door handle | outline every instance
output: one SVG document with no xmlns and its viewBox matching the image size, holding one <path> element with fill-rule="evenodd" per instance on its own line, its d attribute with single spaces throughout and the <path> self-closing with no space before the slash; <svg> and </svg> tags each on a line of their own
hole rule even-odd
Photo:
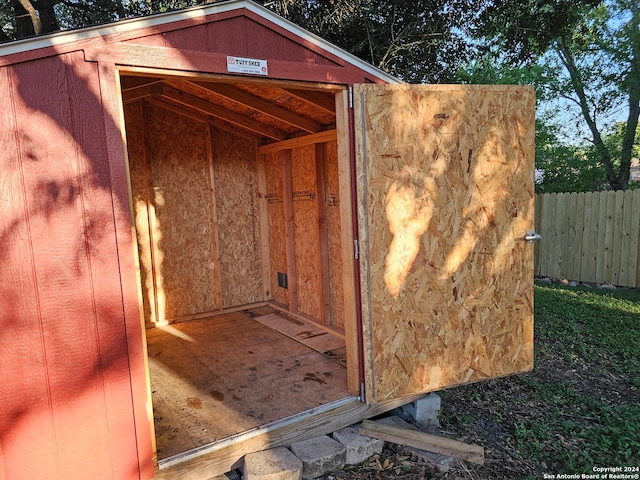
<svg viewBox="0 0 640 480">
<path fill-rule="evenodd" d="M 541 239 L 541 235 L 534 230 L 528 230 L 525 235 L 524 238 L 525 241 L 530 243 Z"/>
</svg>

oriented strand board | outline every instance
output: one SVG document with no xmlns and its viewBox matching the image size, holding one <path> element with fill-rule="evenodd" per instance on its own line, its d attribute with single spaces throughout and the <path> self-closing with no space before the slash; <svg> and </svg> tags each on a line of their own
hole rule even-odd
<svg viewBox="0 0 640 480">
<path fill-rule="evenodd" d="M 152 232 L 159 248 L 154 253 L 157 269 L 155 273 L 159 321 L 196 313 L 220 309 L 220 305 L 216 305 L 214 290 L 215 280 L 213 246 L 211 203 L 211 188 L 206 141 L 207 137 L 206 125 L 150 105 L 145 111 L 145 123 L 147 130 L 148 150 L 153 192 L 153 200 L 157 221 L 157 231 Z"/>
<path fill-rule="evenodd" d="M 344 306 L 342 248 L 340 218 L 340 203 L 337 142 L 327 142 L 325 150 L 326 154 L 325 197 L 325 210 L 328 235 L 330 300 L 331 308 L 331 325 L 344 330 Z"/>
<path fill-rule="evenodd" d="M 288 335 L 270 328 L 269 322 L 261 322 L 242 313 L 238 312 L 147 330 L 155 423 L 158 440 L 158 457 L 162 461 L 196 447 L 200 447 L 343 398 L 347 396 L 346 368 L 296 339 L 302 335 L 303 342 L 312 342 L 313 338 L 304 338 L 303 331 Z M 335 337 L 334 344 L 340 345 L 340 339 Z M 331 335 L 323 331 L 324 337 Z"/>
<path fill-rule="evenodd" d="M 292 170 L 293 206 L 295 229 L 295 258 L 298 283 L 298 311 L 318 319 L 322 318 L 321 309 L 321 282 L 319 248 L 320 241 L 319 237 L 317 196 L 317 180 L 314 145 L 293 149 L 291 166 Z"/>
<path fill-rule="evenodd" d="M 150 325 L 156 322 L 155 297 L 149 215 L 149 168 L 147 162 L 145 150 L 145 140 L 142 105 L 140 102 L 124 105 L 125 124 L 126 129 L 129 166 L 135 227 L 137 240 L 139 266 L 141 279 L 143 308 L 145 324 Z"/>
<path fill-rule="evenodd" d="M 355 86 L 356 142 L 360 192 L 361 257 L 363 261 L 364 329 L 367 401 L 379 401 L 528 370 L 533 367 L 533 246 L 522 239 L 527 230 L 533 228 L 534 91 L 524 87 L 414 86 L 365 86 Z"/>
<path fill-rule="evenodd" d="M 288 290 L 278 286 L 278 273 L 287 273 L 286 245 L 286 234 L 285 229 L 282 164 L 278 153 L 265 155 L 265 172 L 267 192 L 267 206 L 268 216 L 269 254 L 271 278 L 271 290 L 273 300 L 285 305 L 289 305 Z"/>
<path fill-rule="evenodd" d="M 221 130 L 213 130 L 213 164 L 216 199 L 219 245 L 222 301 L 222 307 L 227 308 L 267 300 L 263 296 L 260 246 L 261 242 L 258 212 L 256 158 L 256 144 L 252 141 Z"/>
</svg>

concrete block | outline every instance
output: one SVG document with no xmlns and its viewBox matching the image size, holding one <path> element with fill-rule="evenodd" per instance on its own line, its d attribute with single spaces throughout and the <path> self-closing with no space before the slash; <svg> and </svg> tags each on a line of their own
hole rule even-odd
<svg viewBox="0 0 640 480">
<path fill-rule="evenodd" d="M 375 421 L 379 423 L 387 425 L 396 427 L 409 429 L 414 430 L 420 430 L 416 426 L 409 423 L 399 416 L 395 415 L 384 417 Z"/>
<path fill-rule="evenodd" d="M 439 427 L 439 422 L 438 415 L 439 415 L 441 404 L 441 399 L 436 393 L 430 393 L 430 394 L 420 399 L 405 405 L 393 411 L 393 413 L 406 420 L 409 420 L 414 422 L 422 427 Z"/>
<path fill-rule="evenodd" d="M 273 449 L 249 454 L 244 457 L 244 476 L 245 480 L 300 480 L 302 477 L 303 463 L 290 451 L 283 447 Z"/>
<path fill-rule="evenodd" d="M 332 434 L 333 438 L 343 444 L 346 448 L 346 464 L 353 465 L 359 464 L 365 461 L 375 454 L 381 453 L 384 446 L 384 440 L 375 439 L 362 435 L 358 433 L 358 426 L 351 426 L 337 431 Z"/>
<path fill-rule="evenodd" d="M 345 466 L 347 449 L 343 444 L 327 436 L 322 436 L 292 444 L 290 450 L 303 462 L 302 478 L 307 479 L 311 479 L 319 477 L 327 473 L 341 469 Z"/>
<path fill-rule="evenodd" d="M 235 471 L 228 472 L 224 474 L 222 474 L 212 478 L 211 480 L 241 480 L 239 474 L 234 470 Z"/>
</svg>

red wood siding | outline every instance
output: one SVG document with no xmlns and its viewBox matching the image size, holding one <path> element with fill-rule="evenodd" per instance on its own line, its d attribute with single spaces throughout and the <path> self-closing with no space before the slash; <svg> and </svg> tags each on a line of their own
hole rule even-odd
<svg viewBox="0 0 640 480">
<path fill-rule="evenodd" d="M 104 117 L 96 64 L 85 63 L 81 52 L 0 68 L 0 84 L 11 88 L 0 88 L 1 103 L 0 126 L 3 147 L 0 151 L 0 188 L 1 196 L 0 234 L 3 247 L 0 256 L 0 310 L 2 317 L 0 360 L 0 449 L 5 470 L 0 472 L 0 478 L 140 478 L 140 472 L 133 406 L 130 358 L 127 331 L 114 223 L 128 223 L 128 201 L 125 189 L 111 181 L 106 130 L 117 131 L 117 119 Z"/>
<path fill-rule="evenodd" d="M 207 52 L 272 60 L 282 60 L 290 62 L 299 62 L 323 65 L 343 65 L 337 58 L 331 59 L 319 53 L 319 49 L 311 44 L 305 46 L 286 35 L 284 30 L 278 31 L 251 18 L 244 16 L 231 16 L 208 24 L 178 29 L 128 40 L 129 43 L 151 46 L 163 46 L 182 50 Z"/>
</svg>

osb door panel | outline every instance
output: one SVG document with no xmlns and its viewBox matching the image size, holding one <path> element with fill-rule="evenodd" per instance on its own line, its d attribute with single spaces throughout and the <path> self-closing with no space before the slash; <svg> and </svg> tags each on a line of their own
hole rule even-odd
<svg viewBox="0 0 640 480">
<path fill-rule="evenodd" d="M 377 402 L 529 370 L 533 365 L 533 246 L 523 240 L 526 231 L 533 228 L 534 182 L 534 93 L 532 88 L 497 86 L 356 85 L 354 95 L 360 237 L 366 401 Z"/>
</svg>

